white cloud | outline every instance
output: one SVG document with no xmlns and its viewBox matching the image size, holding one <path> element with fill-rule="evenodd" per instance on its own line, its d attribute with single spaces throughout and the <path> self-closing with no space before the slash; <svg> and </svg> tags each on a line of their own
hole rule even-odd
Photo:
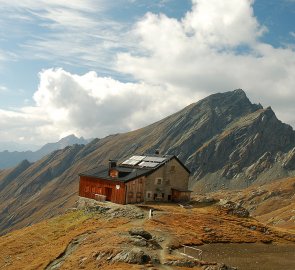
<svg viewBox="0 0 295 270">
<path fill-rule="evenodd" d="M 182 20 L 178 20 L 162 15 L 148 13 L 135 27 L 134 34 L 138 41 L 139 49 L 136 53 L 129 52 L 118 54 L 117 67 L 118 71 L 131 75 L 137 79 L 179 89 L 174 94 L 180 96 L 187 95 L 192 96 L 192 102 L 197 95 L 205 96 L 212 93 L 226 91 L 241 88 L 245 89 L 252 100 L 262 103 L 267 106 L 271 105 L 282 120 L 294 124 L 293 110 L 295 99 L 294 87 L 295 83 L 294 73 L 295 69 L 295 52 L 290 48 L 275 48 L 268 44 L 263 43 L 258 39 L 266 29 L 259 24 L 254 16 L 252 6 L 253 1 L 245 0 L 229 0 L 219 1 L 193 0 L 194 5 L 191 12 L 188 12 Z"/>
<path fill-rule="evenodd" d="M 105 69 L 107 72 L 111 67 L 111 62 L 114 52 L 118 47 L 126 46 L 129 42 L 122 33 L 126 30 L 126 26 L 118 22 L 109 19 L 105 13 L 109 9 L 111 5 L 110 1 L 102 0 L 93 1 L 89 0 L 57 1 L 45 0 L 37 1 L 33 0 L 19 1 L 8 1 L 0 0 L 0 10 L 1 14 L 0 23 L 1 34 L 4 39 L 11 39 L 12 36 L 21 41 L 18 45 L 20 49 L 15 48 L 15 53 L 17 53 L 21 59 L 42 59 L 58 65 L 64 64 L 71 65 Z M 29 33 L 28 29 L 35 29 Z M 8 27 L 12 30 L 7 31 Z"/>
<path fill-rule="evenodd" d="M 1 47 L 0 49 L 0 69 L 1 69 L 5 62 L 12 61 L 16 61 L 17 57 L 18 56 L 14 53 L 7 50 L 1 50 Z"/>
<path fill-rule="evenodd" d="M 188 99 L 178 100 L 173 91 L 162 86 L 149 84 L 141 82 L 135 83 L 125 83 L 106 77 L 98 77 L 96 73 L 92 72 L 82 75 L 72 74 L 61 69 L 50 69 L 40 72 L 40 83 L 38 89 L 33 96 L 37 106 L 31 107 L 26 107 L 18 111 L 0 111 L 0 126 L 7 126 L 6 131 L 0 131 L 0 137 L 12 139 L 12 134 L 17 138 L 24 135 L 26 141 L 33 137 L 39 142 L 37 138 L 42 138 L 42 142 L 51 141 L 56 138 L 61 134 L 65 135 L 74 133 L 79 136 L 90 137 L 101 137 L 113 133 L 128 131 L 143 126 L 160 119 L 187 104 Z"/>
<path fill-rule="evenodd" d="M 110 77 L 100 77 L 94 72 L 89 72 L 83 75 L 72 74 L 62 69 L 47 69 L 40 72 L 40 84 L 34 96 L 36 106 L 26 107 L 18 111 L 0 111 L 0 125 L 7 125 L 7 134 L 0 137 L 16 134 L 16 138 L 26 135 L 33 138 L 42 138 L 46 141 L 50 141 L 61 134 L 75 133 L 87 137 L 101 137 L 110 133 L 126 131 L 146 125 L 212 93 L 242 88 L 246 90 L 249 97 L 256 102 L 261 102 L 265 106 L 271 105 L 281 120 L 295 125 L 294 113 L 295 53 L 291 48 L 275 48 L 260 41 L 260 37 L 265 30 L 257 21 L 253 14 L 252 1 L 246 0 L 230 0 L 218 1 L 194 0 L 192 10 L 180 20 L 170 18 L 163 14 L 158 15 L 149 13 L 134 26 L 131 35 L 124 38 L 122 42 L 130 38 L 133 50 L 117 54 L 116 67 L 119 74 L 129 74 L 137 81 L 132 83 L 121 82 Z M 47 39 L 40 39 L 38 45 L 48 50 L 52 47 L 56 47 L 55 54 L 62 55 L 70 47 L 73 55 L 80 55 L 74 60 L 78 63 L 81 58 L 90 61 L 95 56 L 84 52 L 85 38 L 71 46 L 71 38 L 66 44 L 61 37 L 47 43 Z M 104 49 L 109 50 L 117 40 L 120 46 L 125 47 L 119 42 L 120 36 L 113 39 L 110 35 L 110 44 L 105 40 Z M 59 21 L 57 25 L 70 25 L 72 20 L 70 16 Z M 79 34 L 71 32 L 72 37 L 79 41 Z M 99 49 L 101 45 L 94 45 Z M 88 33 L 90 38 L 93 33 Z"/>
<path fill-rule="evenodd" d="M 253 0 L 227 0 L 223 1 L 213 0 L 208 1 L 204 0 L 193 0 L 193 7 L 192 11 L 188 13 L 184 19 L 183 23 L 185 30 L 196 38 L 200 42 L 206 43 L 211 46 L 215 47 L 226 46 L 234 46 L 242 44 L 247 44 L 255 42 L 257 37 L 259 37 L 265 30 L 265 28 L 260 26 L 253 15 L 253 11 L 250 4 L 254 2 Z"/>
<path fill-rule="evenodd" d="M 0 92 L 6 92 L 8 90 L 6 86 L 2 85 L 0 85 Z"/>
</svg>

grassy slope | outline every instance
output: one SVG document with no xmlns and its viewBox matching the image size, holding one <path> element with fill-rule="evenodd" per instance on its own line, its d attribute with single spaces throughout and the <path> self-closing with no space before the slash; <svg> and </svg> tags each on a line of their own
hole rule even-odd
<svg viewBox="0 0 295 270">
<path fill-rule="evenodd" d="M 215 206 L 201 207 L 190 209 L 185 209 L 175 205 L 153 205 L 157 210 L 153 220 L 123 217 L 114 218 L 110 215 L 95 213 L 90 214 L 80 210 L 62 215 L 0 237 L 0 269 L 44 269 L 49 262 L 57 258 L 66 248 L 71 241 L 79 236 L 83 237 L 76 249 L 65 260 L 60 269 L 128 269 L 142 269 L 140 265 L 131 265 L 123 263 L 110 264 L 104 256 L 100 261 L 95 258 L 103 252 L 110 254 L 116 254 L 125 248 L 129 249 L 132 247 L 128 230 L 134 227 L 142 227 L 157 237 L 161 237 L 165 240 L 159 243 L 165 251 L 167 246 L 178 248 L 181 244 L 194 245 L 200 245 L 204 243 L 218 243 L 267 242 L 271 241 L 289 243 L 295 243 L 295 235 L 284 230 L 268 227 L 252 218 L 240 218 L 226 214 Z M 158 255 L 161 260 L 166 260 L 171 256 L 160 251 Z M 256 226 L 255 230 L 250 228 Z M 264 232 L 267 227 L 267 233 Z"/>
<path fill-rule="evenodd" d="M 288 229 L 295 230 L 295 179 L 293 176 L 292 178 L 280 179 L 269 184 L 261 185 L 256 184 L 244 190 L 238 191 L 221 191 L 207 195 L 219 198 L 225 198 L 237 202 L 241 202 L 244 207 L 251 211 L 251 215 L 260 221 L 272 226 L 275 226 Z"/>
</svg>

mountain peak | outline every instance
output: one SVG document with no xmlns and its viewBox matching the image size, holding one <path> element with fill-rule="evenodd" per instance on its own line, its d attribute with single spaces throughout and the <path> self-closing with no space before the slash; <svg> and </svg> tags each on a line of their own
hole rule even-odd
<svg viewBox="0 0 295 270">
<path fill-rule="evenodd" d="M 4 206 L 0 211 L 0 230 L 4 231 L 20 227 L 40 219 L 40 212 L 45 217 L 60 212 L 61 208 L 72 207 L 77 195 L 77 174 L 108 164 L 109 159 L 115 158 L 120 160 L 130 155 L 151 152 L 158 148 L 162 154 L 176 155 L 191 171 L 190 189 L 200 193 L 227 188 L 237 189 L 246 187 L 255 183 L 265 183 L 286 175 L 294 175 L 295 161 L 294 155 L 295 139 L 295 133 L 292 128 L 278 120 L 270 108 L 263 109 L 261 105 L 252 104 L 243 90 L 239 89 L 230 92 L 214 94 L 196 103 L 190 105 L 180 111 L 146 127 L 131 132 L 114 135 L 95 140 L 86 146 L 78 145 L 55 152 L 30 166 L 15 177 L 10 177 L 10 181 L 2 179 L 11 171 L 5 171 L 0 174 L 0 204 Z M 12 203 L 7 198 L 15 198 L 17 193 L 18 199 Z"/>
<path fill-rule="evenodd" d="M 242 96 L 246 96 L 246 94 L 244 90 L 242 89 L 236 89 L 232 91 L 234 93 Z"/>
<path fill-rule="evenodd" d="M 236 89 L 236 90 L 219 93 L 213 94 L 203 99 L 196 103 L 197 104 L 195 105 L 204 103 L 210 106 L 217 107 L 225 108 L 227 107 L 229 108 L 236 107 L 236 108 L 246 112 L 251 112 L 264 108 L 259 104 L 253 104 L 248 98 L 244 90 L 240 89 Z"/>
<path fill-rule="evenodd" d="M 58 142 L 58 143 L 69 142 L 76 140 L 78 140 L 80 139 L 73 134 L 69 134 L 71 135 L 67 135 L 66 137 L 61 138 Z"/>
</svg>

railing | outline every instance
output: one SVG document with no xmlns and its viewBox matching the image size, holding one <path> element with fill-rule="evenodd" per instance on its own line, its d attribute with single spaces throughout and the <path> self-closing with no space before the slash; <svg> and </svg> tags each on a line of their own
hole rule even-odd
<svg viewBox="0 0 295 270">
<path fill-rule="evenodd" d="M 191 259 L 198 260 L 202 260 L 202 252 L 204 252 L 200 249 L 189 246 L 183 245 L 182 244 L 183 248 L 183 252 L 180 252 L 180 254 L 187 257 Z"/>
</svg>

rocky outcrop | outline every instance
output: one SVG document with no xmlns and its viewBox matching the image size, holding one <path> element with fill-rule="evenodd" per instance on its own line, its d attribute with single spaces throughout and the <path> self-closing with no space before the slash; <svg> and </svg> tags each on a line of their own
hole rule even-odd
<svg viewBox="0 0 295 270">
<path fill-rule="evenodd" d="M 284 159 L 283 162 L 283 167 L 289 170 L 295 170 L 295 146 L 291 151 L 286 154 Z"/>
<path fill-rule="evenodd" d="M 151 258 L 149 258 L 151 257 L 147 254 L 141 249 L 137 247 L 135 247 L 130 250 L 124 250 L 118 253 L 112 260 L 114 262 L 123 262 L 133 264 L 145 264 L 149 262 Z"/>
<path fill-rule="evenodd" d="M 223 210 L 228 214 L 234 215 L 242 218 L 246 218 L 249 217 L 249 211 L 243 207 L 241 205 L 231 201 L 223 200 L 219 200 L 221 201 L 217 204 L 219 205 L 221 210 Z"/>
<path fill-rule="evenodd" d="M 131 228 L 133 229 L 129 230 L 129 234 L 132 236 L 140 236 L 146 240 L 148 240 L 152 239 L 152 235 L 148 232 L 141 228 Z"/>
</svg>

